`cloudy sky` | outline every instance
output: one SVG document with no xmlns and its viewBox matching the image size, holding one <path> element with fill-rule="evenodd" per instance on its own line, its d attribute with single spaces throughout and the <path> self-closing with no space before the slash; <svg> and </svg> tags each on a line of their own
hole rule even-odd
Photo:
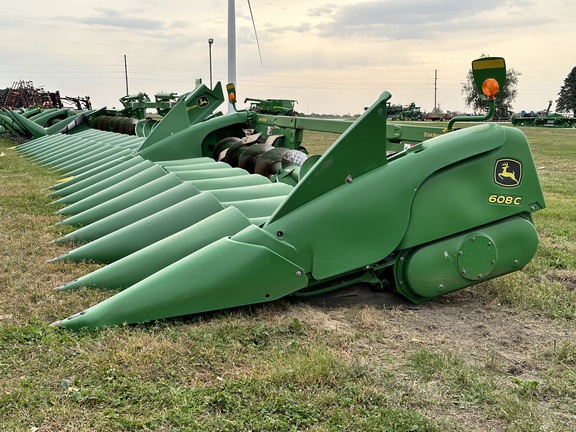
<svg viewBox="0 0 576 432">
<path fill-rule="evenodd" d="M 237 91 L 240 102 L 246 97 L 297 99 L 297 111 L 345 114 L 360 112 L 385 90 L 393 94 L 392 102 L 405 105 L 414 102 L 425 111 L 433 110 L 435 97 L 442 110 L 469 111 L 462 102 L 461 87 L 472 60 L 483 54 L 505 57 L 508 67 L 520 71 L 517 100 L 512 104 L 516 111 L 545 109 L 550 99 L 555 100 L 564 80 L 576 63 L 576 2 L 572 0 L 491 0 L 477 1 L 455 0 L 290 0 L 251 0 L 261 50 L 261 64 L 247 1 L 236 0 L 237 54 Z M 69 96 L 91 96 L 95 107 L 119 107 L 118 98 L 125 94 L 124 55 L 128 60 L 129 93 L 145 92 L 151 96 L 160 91 L 183 93 L 192 90 L 197 77 L 209 84 L 209 38 L 213 38 L 212 53 L 213 81 L 227 82 L 227 32 L 228 0 L 135 0 L 109 1 L 28 0 L 3 3 L 0 15 L 0 88 L 10 87 L 17 80 L 33 81 L 34 85 Z M 437 90 L 433 89 L 437 70 Z"/>
</svg>

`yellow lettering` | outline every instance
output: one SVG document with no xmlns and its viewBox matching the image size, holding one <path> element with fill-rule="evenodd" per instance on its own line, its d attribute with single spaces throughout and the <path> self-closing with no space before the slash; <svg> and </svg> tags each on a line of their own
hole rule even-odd
<svg viewBox="0 0 576 432">
<path fill-rule="evenodd" d="M 496 204 L 511 205 L 520 206 L 522 201 L 522 197 L 515 197 L 508 195 L 501 195 L 491 194 L 493 195 L 489 195 L 488 200 L 489 203 Z"/>
</svg>

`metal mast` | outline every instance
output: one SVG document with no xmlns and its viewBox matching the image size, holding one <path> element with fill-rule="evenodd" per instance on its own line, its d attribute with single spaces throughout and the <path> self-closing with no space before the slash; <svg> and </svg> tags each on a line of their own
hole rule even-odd
<svg viewBox="0 0 576 432">
<path fill-rule="evenodd" d="M 228 0 L 228 83 L 232 83 L 236 84 L 236 39 L 235 16 L 235 0 Z M 228 112 L 233 112 L 233 106 L 229 102 L 228 107 Z"/>
</svg>

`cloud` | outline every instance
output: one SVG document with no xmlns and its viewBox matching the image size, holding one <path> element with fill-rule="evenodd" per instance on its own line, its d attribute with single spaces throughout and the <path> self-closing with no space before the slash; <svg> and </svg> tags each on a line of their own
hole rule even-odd
<svg viewBox="0 0 576 432">
<path fill-rule="evenodd" d="M 267 31 L 273 33 L 277 33 L 282 34 L 292 32 L 298 33 L 302 33 L 310 31 L 313 29 L 312 25 L 309 23 L 301 23 L 297 25 L 275 26 L 268 26 Z"/>
<path fill-rule="evenodd" d="M 57 20 L 69 21 L 92 26 L 93 25 L 107 26 L 112 27 L 135 30 L 158 30 L 166 28 L 167 24 L 161 20 L 144 18 L 139 18 L 134 11 L 116 11 L 116 10 L 100 8 L 95 10 L 97 14 L 93 16 L 76 17 L 70 16 L 60 16 L 54 18 Z M 177 25 L 182 27 L 182 21 L 176 21 Z"/>
<path fill-rule="evenodd" d="M 79 18 L 74 21 L 90 25 L 99 25 L 131 29 L 152 30 L 161 29 L 165 27 L 164 23 L 156 20 L 132 18 L 118 17 L 88 17 L 84 18 Z"/>
<path fill-rule="evenodd" d="M 483 52 L 506 57 L 507 63 L 523 73 L 517 105 L 532 109 L 556 94 L 566 75 L 574 65 L 574 57 L 566 54 L 576 50 L 574 0 L 556 0 L 552 3 L 533 0 L 486 0 L 482 2 L 455 0 L 292 0 L 288 2 L 252 1 L 264 66 L 260 65 L 252 22 L 246 1 L 236 0 L 238 87 L 247 95 L 262 97 L 282 96 L 301 100 L 303 111 L 344 112 L 369 104 L 382 90 L 392 91 L 396 102 L 406 103 L 413 100 L 426 109 L 432 109 L 434 100 L 433 71 L 439 69 L 438 95 L 444 109 L 463 109 L 459 86 L 468 69 L 470 60 Z M 152 0 L 117 1 L 104 0 L 72 10 L 66 0 L 27 2 L 5 2 L 0 25 L 11 34 L 0 57 L 0 78 L 8 85 L 17 79 L 29 79 L 68 94 L 91 94 L 95 104 L 117 105 L 118 96 L 124 93 L 123 54 L 127 54 L 131 89 L 152 94 L 160 90 L 189 92 L 195 77 L 207 78 L 209 71 L 208 37 L 213 38 L 212 56 L 215 80 L 227 80 L 227 10 L 225 1 L 177 0 L 163 3 Z M 38 44 L 48 34 L 50 43 Z"/>
<path fill-rule="evenodd" d="M 503 3 L 501 0 L 486 0 L 482 2 L 464 2 L 460 0 L 441 0 L 435 1 L 405 0 L 401 2 L 387 0 L 389 1 L 370 1 L 342 7 L 339 12 L 339 23 L 349 27 L 385 23 L 402 25 L 408 28 L 412 28 L 416 25 L 431 23 L 442 23 L 464 15 L 473 15 L 477 12 L 492 8 Z"/>
<path fill-rule="evenodd" d="M 401 2 L 387 0 L 385 1 L 367 1 L 338 7 L 333 5 L 309 10 L 309 15 L 313 17 L 322 16 L 328 18 L 328 21 L 316 24 L 316 28 L 321 36 L 326 38 L 348 36 L 373 37 L 377 36 L 386 39 L 400 40 L 407 39 L 419 40 L 432 38 L 436 35 L 472 29 L 498 31 L 511 25 L 525 27 L 542 24 L 542 18 L 526 14 L 525 8 L 519 8 L 513 1 L 487 0 L 480 2 L 466 2 L 459 0 L 441 0 L 435 1 L 405 0 Z"/>
<path fill-rule="evenodd" d="M 331 15 L 337 7 L 336 5 L 332 4 L 321 7 L 313 8 L 308 11 L 308 15 L 312 17 L 321 17 L 329 15 Z"/>
<path fill-rule="evenodd" d="M 190 26 L 190 25 L 187 21 L 183 20 L 174 20 L 176 21 L 171 21 L 173 22 L 169 25 L 173 28 L 189 28 Z"/>
</svg>

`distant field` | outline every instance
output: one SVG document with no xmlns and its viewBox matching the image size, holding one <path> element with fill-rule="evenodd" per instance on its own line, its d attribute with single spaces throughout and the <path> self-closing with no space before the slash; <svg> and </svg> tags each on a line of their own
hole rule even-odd
<svg viewBox="0 0 576 432">
<path fill-rule="evenodd" d="M 299 303 L 286 301 L 142 325 L 74 333 L 47 325 L 108 297 L 111 293 L 99 290 L 58 293 L 52 290 L 97 267 L 91 264 L 45 263 L 69 248 L 48 243 L 62 234 L 53 224 L 59 220 L 44 190 L 59 178 L 9 149 L 14 143 L 0 138 L 0 290 L 0 431 L 266 431 L 576 431 L 576 146 L 576 129 L 523 128 L 530 142 L 549 208 L 533 214 L 541 244 L 536 257 L 524 270 L 415 307 L 392 294 L 360 295 L 353 289 L 345 297 Z M 324 151 L 335 136 L 309 132 L 304 143 L 312 154 Z"/>
</svg>

